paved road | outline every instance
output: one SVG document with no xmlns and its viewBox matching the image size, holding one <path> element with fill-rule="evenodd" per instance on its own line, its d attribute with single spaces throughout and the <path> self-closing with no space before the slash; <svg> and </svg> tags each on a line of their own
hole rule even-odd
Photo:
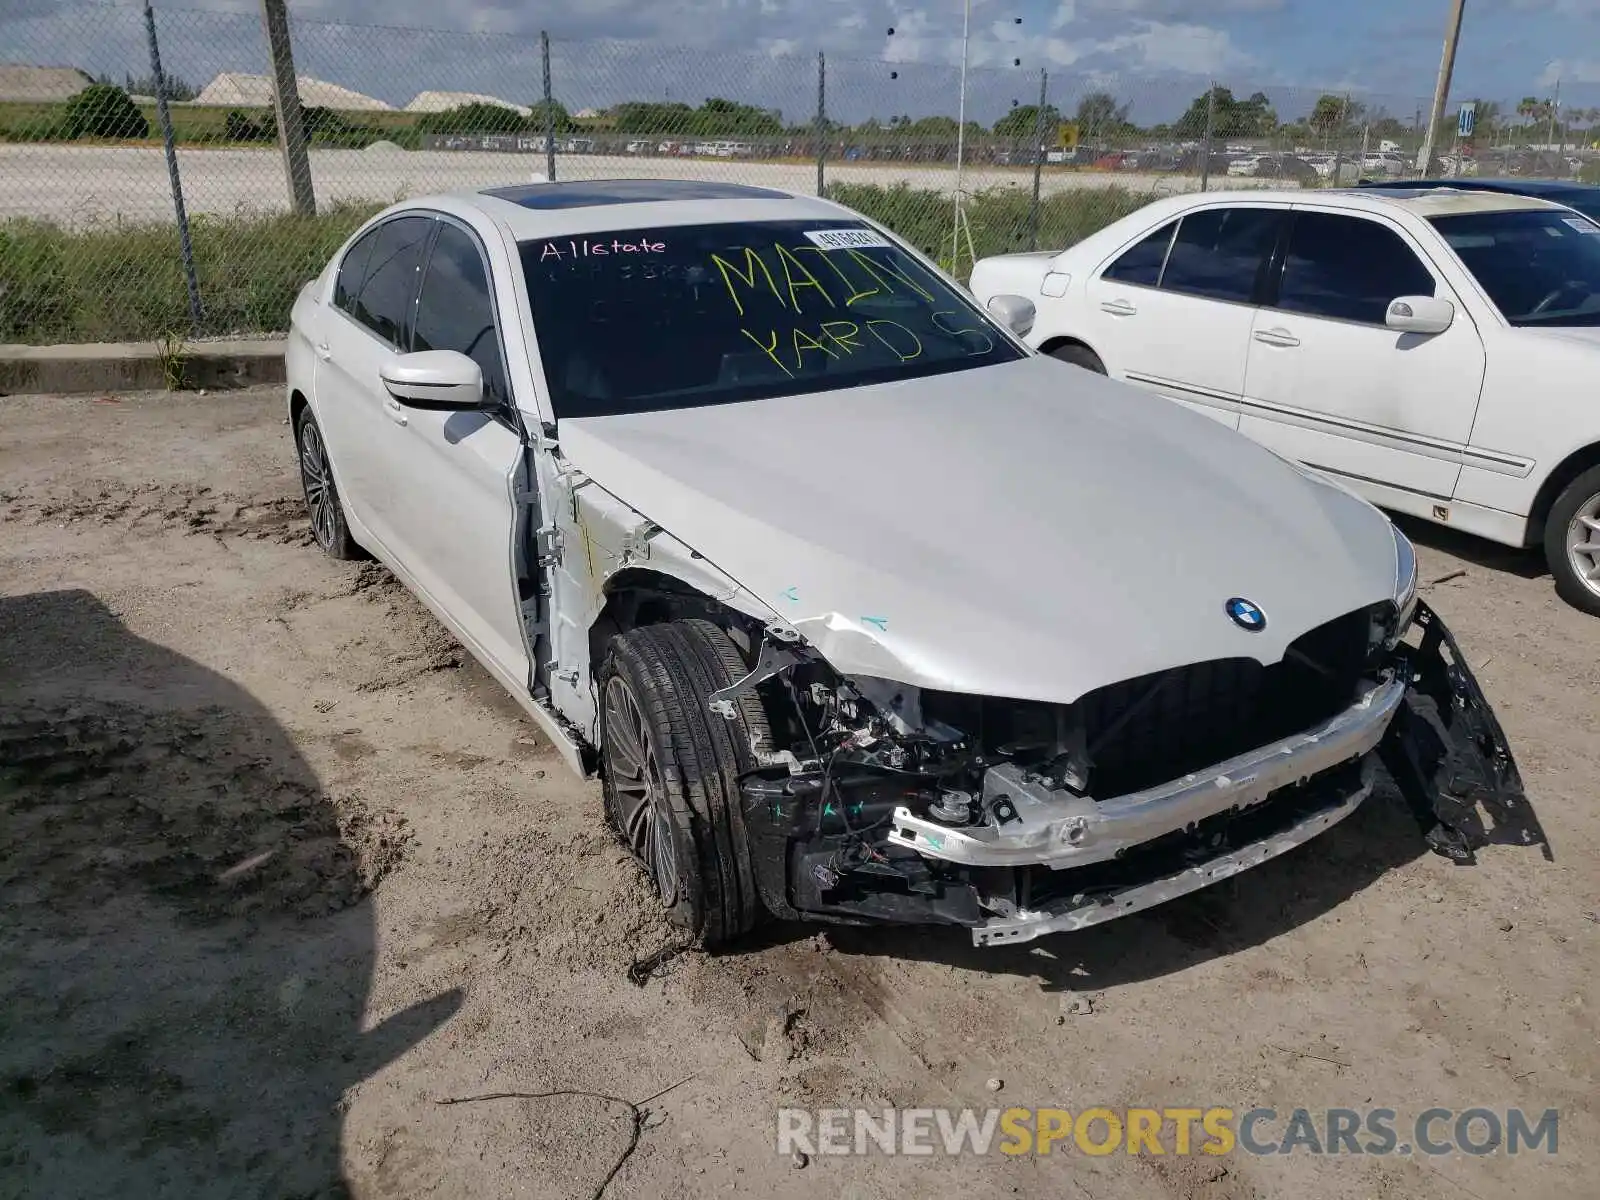
<svg viewBox="0 0 1600 1200">
<path fill-rule="evenodd" d="M 164 155 L 159 149 L 0 144 L 0 219 L 20 217 L 56 221 L 75 226 L 172 220 L 173 210 Z M 545 168 L 543 154 L 377 150 L 319 150 L 311 153 L 313 179 L 318 201 L 388 201 L 431 192 L 527 181 Z M 189 213 L 227 215 L 284 211 L 287 207 L 282 161 L 276 149 L 184 149 L 178 155 Z M 562 155 L 558 161 L 558 178 L 681 177 L 734 181 L 809 193 L 815 186 L 815 165 L 724 160 Z M 1195 177 L 1048 170 L 1042 183 L 1045 194 L 1114 185 L 1161 195 L 1198 186 Z M 952 192 L 955 171 L 944 167 L 838 164 L 827 168 L 831 180 L 892 185 Z M 964 186 L 970 190 L 1030 187 L 1029 169 L 986 168 L 967 171 Z M 1228 186 L 1251 185 L 1255 180 L 1228 180 Z"/>
</svg>

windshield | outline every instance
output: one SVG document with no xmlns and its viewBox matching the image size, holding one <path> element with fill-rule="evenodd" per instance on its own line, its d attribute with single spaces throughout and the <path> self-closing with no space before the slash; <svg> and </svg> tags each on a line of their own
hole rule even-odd
<svg viewBox="0 0 1600 1200">
<path fill-rule="evenodd" d="M 1433 218 L 1432 223 L 1510 323 L 1519 326 L 1600 326 L 1600 225 L 1580 215 L 1547 209 L 1473 214 Z"/>
<path fill-rule="evenodd" d="M 557 417 L 582 417 L 727 403 L 928 376 L 1016 360 L 1023 352 L 952 285 L 866 224 L 846 219 L 736 223 L 637 229 L 529 241 L 519 244 L 544 371 Z"/>
</svg>

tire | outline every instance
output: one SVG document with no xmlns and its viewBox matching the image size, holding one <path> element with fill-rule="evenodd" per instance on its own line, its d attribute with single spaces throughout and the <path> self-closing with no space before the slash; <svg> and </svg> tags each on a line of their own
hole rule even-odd
<svg viewBox="0 0 1600 1200">
<path fill-rule="evenodd" d="M 1547 519 L 1544 537 L 1545 556 L 1553 576 L 1558 595 L 1569 604 L 1591 615 L 1600 616 L 1600 465 L 1589 469 L 1572 481 L 1558 496 Z M 1574 546 L 1594 545 L 1597 549 L 1586 553 Z"/>
<path fill-rule="evenodd" d="M 1062 361 L 1105 376 L 1107 371 L 1101 359 L 1089 348 L 1080 344 L 1068 343 L 1054 348 L 1048 352 L 1050 356 Z"/>
<path fill-rule="evenodd" d="M 295 426 L 295 441 L 302 485 L 312 533 L 319 547 L 330 557 L 340 560 L 364 559 L 364 553 L 350 534 L 332 472 L 330 459 L 319 427 L 308 405 L 300 413 Z"/>
<path fill-rule="evenodd" d="M 601 766 L 607 824 L 640 862 L 655 887 L 669 921 L 685 931 L 695 943 L 709 948 L 754 929 L 765 911 L 758 892 L 741 806 L 739 777 L 755 767 L 751 739 L 770 741 L 770 729 L 758 698 L 750 693 L 738 700 L 733 721 L 709 711 L 708 696 L 744 676 L 748 668 L 725 631 L 708 621 L 686 620 L 637 628 L 612 640 L 601 676 Z"/>
</svg>

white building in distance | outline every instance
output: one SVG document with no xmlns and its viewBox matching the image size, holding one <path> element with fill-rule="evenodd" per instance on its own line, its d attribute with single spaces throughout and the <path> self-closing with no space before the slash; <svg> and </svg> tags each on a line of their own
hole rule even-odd
<svg viewBox="0 0 1600 1200">
<path fill-rule="evenodd" d="M 268 76 L 233 73 L 218 74 L 199 94 L 192 103 L 202 106 L 253 108 L 271 107 L 274 102 L 272 79 Z M 346 88 L 307 76 L 297 76 L 297 82 L 301 106 L 350 111 L 393 111 L 392 105 Z"/>
</svg>

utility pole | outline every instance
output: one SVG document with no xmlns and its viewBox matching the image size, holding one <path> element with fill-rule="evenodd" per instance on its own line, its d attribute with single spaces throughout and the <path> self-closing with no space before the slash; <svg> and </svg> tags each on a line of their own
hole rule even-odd
<svg viewBox="0 0 1600 1200">
<path fill-rule="evenodd" d="M 958 129 L 956 154 L 954 212 L 953 217 L 952 237 L 951 276 L 956 275 L 956 261 L 959 256 L 959 243 L 963 214 L 964 161 L 967 88 L 972 0 L 965 0 L 964 7 L 958 109 Z"/>
<path fill-rule="evenodd" d="M 1547 141 L 1558 152 L 1562 147 L 1554 146 L 1556 125 L 1560 107 L 1560 79 L 1556 80 L 1554 92 L 1554 98 L 1550 108 Z"/>
<path fill-rule="evenodd" d="M 1417 162 L 1417 169 L 1425 177 L 1432 173 L 1436 142 L 1448 99 L 1463 18 L 1464 0 L 1452 0 L 1440 68 L 1431 110 L 1429 123 Z"/>
</svg>

